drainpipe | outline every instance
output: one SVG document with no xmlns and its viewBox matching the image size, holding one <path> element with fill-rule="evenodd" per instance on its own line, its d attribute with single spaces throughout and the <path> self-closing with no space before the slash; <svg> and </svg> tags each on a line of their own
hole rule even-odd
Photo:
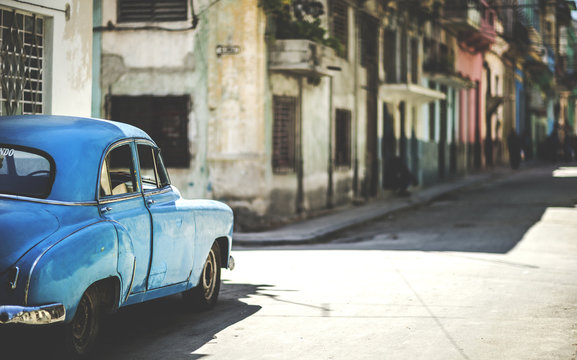
<svg viewBox="0 0 577 360">
<path fill-rule="evenodd" d="M 102 117 L 101 112 L 102 91 L 100 85 L 101 64 L 102 40 L 102 32 L 98 31 L 93 32 L 92 59 L 92 91 L 91 114 L 92 117 Z M 99 27 L 102 25 L 102 0 L 93 0 L 93 27 Z"/>
<path fill-rule="evenodd" d="M 355 27 L 354 58 L 353 64 L 354 68 L 354 114 L 352 130 L 353 145 L 353 198 L 356 199 L 359 195 L 359 172 L 358 149 L 358 115 L 359 111 L 358 100 L 358 84 L 359 86 L 358 77 L 358 65 L 359 47 L 358 43 L 359 35 L 359 11 L 357 6 L 355 16 Z"/>
</svg>

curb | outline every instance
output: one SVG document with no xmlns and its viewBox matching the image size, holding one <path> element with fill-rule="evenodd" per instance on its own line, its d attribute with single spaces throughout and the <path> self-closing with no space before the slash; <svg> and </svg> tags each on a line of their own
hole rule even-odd
<svg viewBox="0 0 577 360">
<path fill-rule="evenodd" d="M 470 175 L 446 182 L 437 184 L 417 191 L 409 198 L 389 198 L 381 200 L 376 200 L 364 205 L 348 208 L 316 218 L 310 219 L 287 225 L 277 229 L 259 232 L 245 233 L 234 233 L 233 238 L 233 244 L 245 247 L 294 245 L 301 245 L 331 242 L 327 237 L 332 234 L 390 214 L 398 211 L 407 209 L 428 203 L 442 196 L 492 180 L 510 176 L 533 167 L 529 166 L 519 170 L 515 170 L 499 168 L 492 171 Z"/>
</svg>

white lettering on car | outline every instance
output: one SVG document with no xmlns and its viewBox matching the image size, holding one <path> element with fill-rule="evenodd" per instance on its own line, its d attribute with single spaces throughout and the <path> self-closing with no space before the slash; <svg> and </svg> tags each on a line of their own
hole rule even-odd
<svg viewBox="0 0 577 360">
<path fill-rule="evenodd" d="M 0 148 L 0 155 L 7 156 L 11 157 L 14 156 L 15 149 L 4 148 Z"/>
</svg>

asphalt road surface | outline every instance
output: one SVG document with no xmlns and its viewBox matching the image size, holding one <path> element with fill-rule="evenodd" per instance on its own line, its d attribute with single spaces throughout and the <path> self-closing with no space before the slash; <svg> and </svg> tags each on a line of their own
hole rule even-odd
<svg viewBox="0 0 577 360">
<path fill-rule="evenodd" d="M 214 310 L 197 314 L 186 309 L 178 296 L 124 309 L 108 320 L 96 358 L 107 359 L 471 359 L 576 359 L 577 347 L 577 169 L 567 168 L 553 174 L 553 167 L 539 167 L 447 195 L 431 203 L 394 214 L 337 234 L 321 244 L 303 246 L 235 249 L 237 268 L 233 271 L 224 271 L 220 302 Z"/>
</svg>

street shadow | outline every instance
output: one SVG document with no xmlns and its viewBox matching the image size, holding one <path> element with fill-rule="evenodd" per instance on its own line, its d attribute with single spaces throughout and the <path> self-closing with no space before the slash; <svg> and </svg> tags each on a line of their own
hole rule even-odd
<svg viewBox="0 0 577 360">
<path fill-rule="evenodd" d="M 181 359 L 192 360 L 205 357 L 194 352 L 216 338 L 217 333 L 251 316 L 260 310 L 260 306 L 250 305 L 240 300 L 258 293 L 260 290 L 267 289 L 267 285 L 239 284 L 222 283 L 218 304 L 212 309 L 205 312 L 197 312 L 187 307 L 180 294 L 124 308 L 106 318 L 102 325 L 98 347 L 91 358 L 112 360 L 117 359 Z M 18 360 L 39 359 L 65 359 L 62 355 L 62 330 L 60 326 L 40 327 L 13 326 L 0 328 L 0 345 L 9 352 L 2 350 L 2 359 Z"/>
</svg>

